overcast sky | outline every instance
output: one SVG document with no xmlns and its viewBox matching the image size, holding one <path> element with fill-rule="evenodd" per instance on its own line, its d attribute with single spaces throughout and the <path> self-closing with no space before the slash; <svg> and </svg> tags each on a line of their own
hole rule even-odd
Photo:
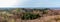
<svg viewBox="0 0 60 22">
<path fill-rule="evenodd" d="M 30 8 L 35 7 L 60 7 L 60 0 L 0 0 L 0 7 L 32 7 Z"/>
</svg>

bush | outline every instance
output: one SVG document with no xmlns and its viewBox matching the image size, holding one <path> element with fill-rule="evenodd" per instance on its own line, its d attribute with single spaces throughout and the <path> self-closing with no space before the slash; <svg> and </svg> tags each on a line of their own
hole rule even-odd
<svg viewBox="0 0 60 22">
<path fill-rule="evenodd" d="M 48 14 L 48 11 L 43 11 L 43 14 Z"/>
<path fill-rule="evenodd" d="M 31 19 L 29 20 L 40 18 L 38 17 L 42 17 L 38 15 L 40 14 L 35 15 L 37 14 L 33 14 L 27 13 L 29 14 L 26 14 L 22 16 L 22 20 L 28 20 Z"/>
</svg>

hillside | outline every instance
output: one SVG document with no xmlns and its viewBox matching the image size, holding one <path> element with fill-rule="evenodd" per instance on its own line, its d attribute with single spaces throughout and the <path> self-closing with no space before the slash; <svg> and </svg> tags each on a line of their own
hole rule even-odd
<svg viewBox="0 0 60 22">
<path fill-rule="evenodd" d="M 1 17 L 1 19 L 4 19 L 2 21 L 0 21 L 1 22 L 3 21 L 4 22 L 6 21 L 6 22 L 58 22 L 59 21 L 60 22 L 59 20 L 60 20 L 60 10 L 50 9 L 50 8 L 44 8 L 44 9 L 31 9 L 31 8 L 0 8 L 0 17 Z M 22 19 L 22 18 L 24 18 Z M 23 20 L 23 19 L 25 19 Z"/>
</svg>

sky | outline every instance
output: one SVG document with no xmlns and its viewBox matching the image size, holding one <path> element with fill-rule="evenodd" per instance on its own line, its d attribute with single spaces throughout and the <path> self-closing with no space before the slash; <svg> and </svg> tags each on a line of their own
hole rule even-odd
<svg viewBox="0 0 60 22">
<path fill-rule="evenodd" d="M 13 7 L 18 5 L 19 4 L 18 0 L 0 0 L 0 7 L 4 8 L 5 7 Z"/>
<path fill-rule="evenodd" d="M 14 7 L 17 8 L 18 7 L 22 7 L 27 8 L 28 7 L 32 8 L 37 7 L 52 7 L 50 8 L 55 7 L 57 8 L 58 7 L 59 9 L 60 5 L 60 0 L 0 0 L 0 7 L 4 8 L 5 7 L 12 7 L 10 8 Z"/>
</svg>

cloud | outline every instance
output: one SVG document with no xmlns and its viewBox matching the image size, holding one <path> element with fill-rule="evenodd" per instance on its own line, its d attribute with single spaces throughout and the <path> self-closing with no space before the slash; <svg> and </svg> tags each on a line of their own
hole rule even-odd
<svg viewBox="0 0 60 22">
<path fill-rule="evenodd" d="M 12 7 L 18 5 L 19 1 L 17 0 L 0 0 L 0 7 Z"/>
</svg>

